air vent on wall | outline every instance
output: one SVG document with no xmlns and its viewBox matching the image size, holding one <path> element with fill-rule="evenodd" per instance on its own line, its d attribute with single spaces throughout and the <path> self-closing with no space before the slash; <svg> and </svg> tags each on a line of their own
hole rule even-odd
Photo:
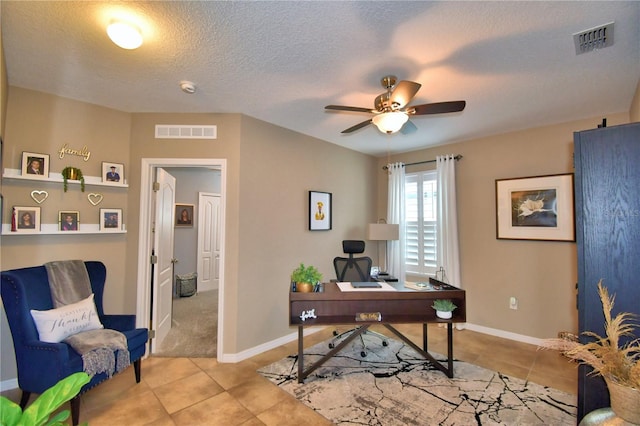
<svg viewBox="0 0 640 426">
<path fill-rule="evenodd" d="M 155 139 L 217 139 L 217 126 L 213 125 L 155 125 Z"/>
<path fill-rule="evenodd" d="M 574 34 L 573 35 L 576 52 L 577 55 L 599 49 L 611 46 L 614 42 L 614 22 L 610 22 L 610 23 Z"/>
</svg>

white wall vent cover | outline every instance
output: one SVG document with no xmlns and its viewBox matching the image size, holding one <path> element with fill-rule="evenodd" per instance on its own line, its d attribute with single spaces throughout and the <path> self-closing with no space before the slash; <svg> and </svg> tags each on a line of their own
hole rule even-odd
<svg viewBox="0 0 640 426">
<path fill-rule="evenodd" d="M 217 139 L 217 125 L 155 125 L 155 139 Z"/>
<path fill-rule="evenodd" d="M 610 22 L 610 23 L 574 34 L 573 35 L 576 52 L 576 55 L 611 46 L 614 42 L 614 22 Z"/>
</svg>

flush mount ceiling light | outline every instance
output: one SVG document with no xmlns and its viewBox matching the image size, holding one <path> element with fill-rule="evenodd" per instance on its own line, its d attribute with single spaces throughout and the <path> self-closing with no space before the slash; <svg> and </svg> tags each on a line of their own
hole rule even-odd
<svg viewBox="0 0 640 426">
<path fill-rule="evenodd" d="M 142 45 L 143 41 L 141 33 L 139 29 L 133 25 L 123 22 L 117 21 L 110 24 L 107 28 L 107 33 L 112 41 L 121 48 L 130 50 L 138 48 Z"/>
<path fill-rule="evenodd" d="M 381 132 L 389 134 L 394 133 L 400 130 L 404 124 L 408 121 L 408 116 L 405 112 L 397 111 L 393 111 L 391 112 L 387 112 L 377 115 L 372 118 L 373 123 Z"/>
</svg>

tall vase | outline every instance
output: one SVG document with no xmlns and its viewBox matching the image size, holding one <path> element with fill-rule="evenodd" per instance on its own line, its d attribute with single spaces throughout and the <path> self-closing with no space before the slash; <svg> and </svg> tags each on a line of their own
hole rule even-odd
<svg viewBox="0 0 640 426">
<path fill-rule="evenodd" d="M 616 415 L 627 422 L 636 425 L 640 425 L 640 389 L 621 385 L 614 381 L 608 378 L 605 378 L 610 396 L 610 402 L 611 408 Z"/>
</svg>

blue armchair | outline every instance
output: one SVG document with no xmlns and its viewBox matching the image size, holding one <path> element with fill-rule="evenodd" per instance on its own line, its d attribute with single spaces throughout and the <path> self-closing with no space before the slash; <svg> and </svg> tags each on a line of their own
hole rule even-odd
<svg viewBox="0 0 640 426">
<path fill-rule="evenodd" d="M 66 343 L 49 343 L 40 341 L 36 326 L 29 310 L 48 310 L 53 308 L 46 267 L 43 265 L 6 271 L 2 271 L 0 290 L 14 344 L 19 387 L 22 392 L 20 404 L 23 409 L 27 404 L 31 393 L 40 394 L 64 378 L 74 373 L 83 371 L 83 362 L 81 356 Z M 103 294 L 106 277 L 106 266 L 101 262 L 88 260 L 85 264 L 89 277 L 99 318 L 104 327 L 122 332 L 126 337 L 131 362 L 134 367 L 136 382 L 140 382 L 141 360 L 145 353 L 148 339 L 148 329 L 135 327 L 135 315 L 105 315 L 103 309 Z M 71 400 L 71 409 L 73 426 L 79 423 L 80 395 L 108 378 L 106 372 L 94 375 L 90 382 L 83 387 L 78 395 Z"/>
</svg>

